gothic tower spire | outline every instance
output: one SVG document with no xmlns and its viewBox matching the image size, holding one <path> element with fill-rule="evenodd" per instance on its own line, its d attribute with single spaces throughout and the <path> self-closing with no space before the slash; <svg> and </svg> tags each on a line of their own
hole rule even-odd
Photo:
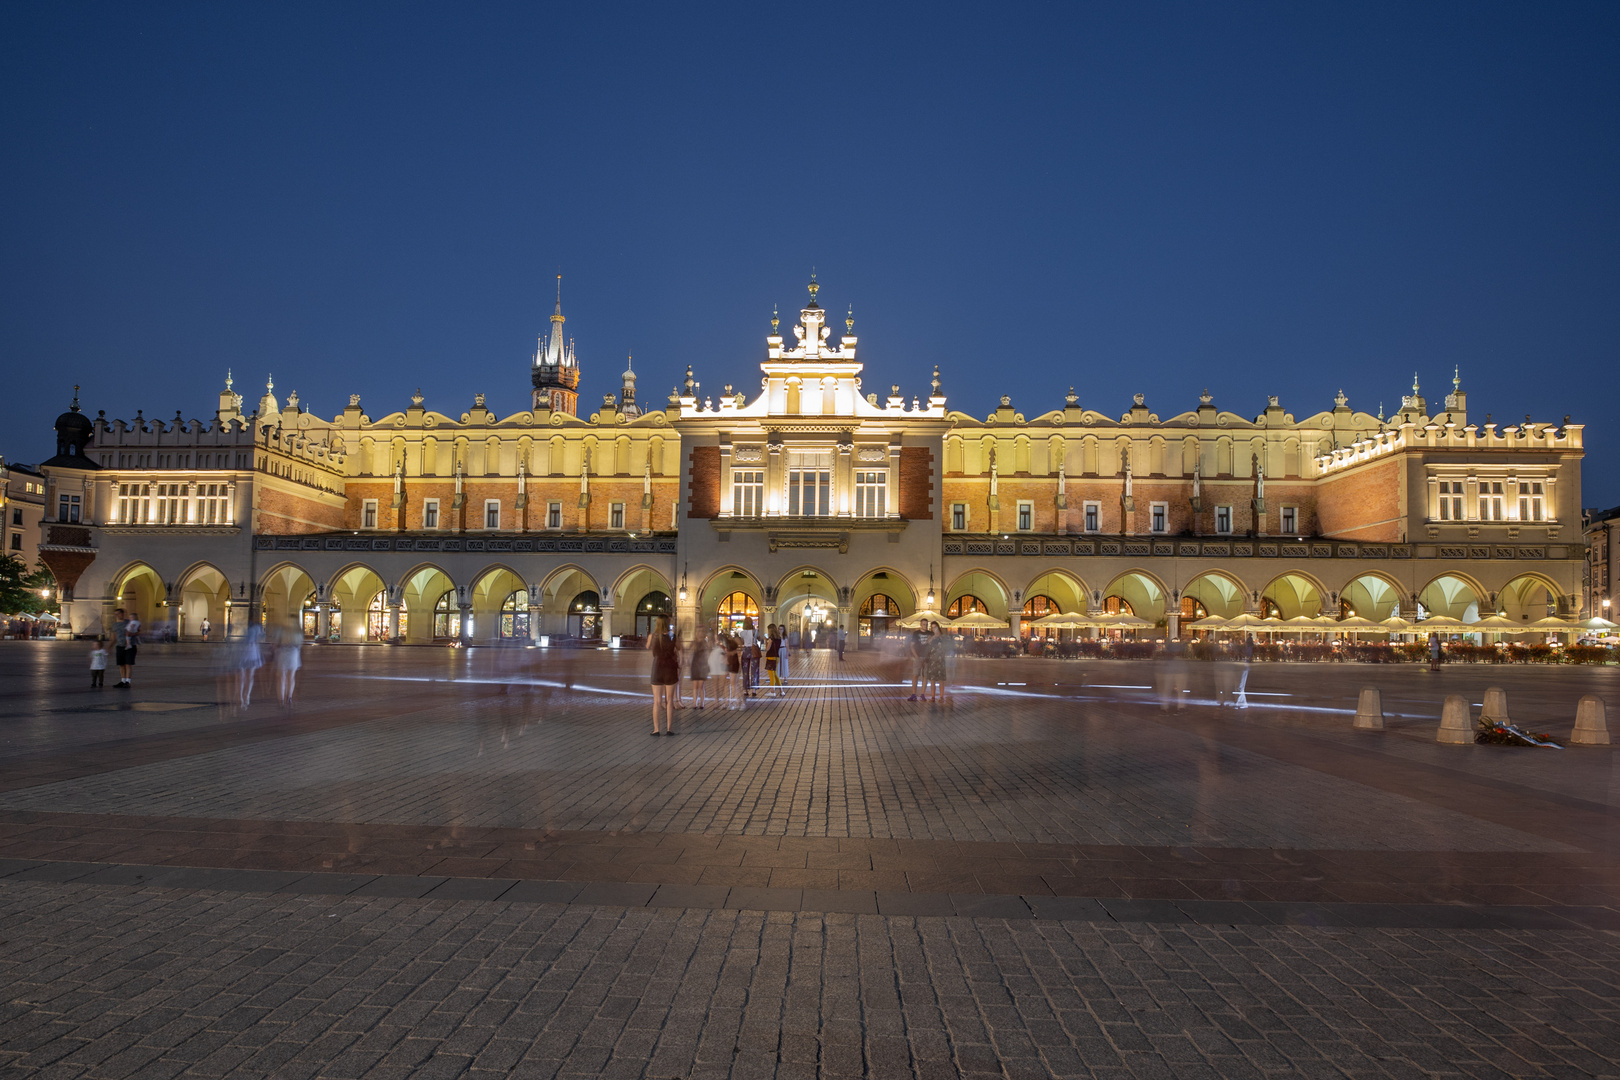
<svg viewBox="0 0 1620 1080">
<path fill-rule="evenodd" d="M 557 296 L 549 334 L 539 340 L 532 364 L 533 410 L 538 411 L 547 410 L 577 417 L 577 392 L 579 373 L 573 343 L 565 339 L 563 327 L 566 320 L 561 309 L 560 290 L 561 274 L 557 278 Z"/>
</svg>

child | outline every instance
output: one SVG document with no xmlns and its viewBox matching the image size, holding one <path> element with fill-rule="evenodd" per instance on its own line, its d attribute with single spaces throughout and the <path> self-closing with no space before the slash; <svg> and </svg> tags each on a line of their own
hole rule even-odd
<svg viewBox="0 0 1620 1080">
<path fill-rule="evenodd" d="M 105 635 L 99 635 L 90 654 L 91 688 L 104 688 L 104 679 L 109 657 Z"/>
</svg>

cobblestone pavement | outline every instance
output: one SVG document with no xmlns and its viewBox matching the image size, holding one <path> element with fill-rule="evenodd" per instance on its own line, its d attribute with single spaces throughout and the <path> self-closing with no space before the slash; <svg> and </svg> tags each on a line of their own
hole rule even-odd
<svg viewBox="0 0 1620 1080">
<path fill-rule="evenodd" d="M 146 651 L 135 692 L 87 691 L 77 647 L 5 643 L 0 665 L 0 1075 L 37 1076 L 1326 1076 L 1620 1076 L 1620 761 L 1611 750 L 1521 751 L 1433 744 L 1441 695 L 1505 685 L 1518 716 L 1564 735 L 1579 693 L 1602 693 L 1620 716 L 1620 679 L 1606 671 L 1257 666 L 1244 714 L 1207 703 L 1196 677 L 1184 711 L 1159 711 L 1152 665 L 966 661 L 952 706 L 913 705 L 872 658 L 799 660 L 787 701 L 682 715 L 677 739 L 649 739 L 642 656 L 341 648 L 312 650 L 297 706 L 216 707 L 211 653 L 184 647 Z M 1359 686 L 1382 686 L 1391 727 L 1378 735 L 1347 730 Z"/>
</svg>

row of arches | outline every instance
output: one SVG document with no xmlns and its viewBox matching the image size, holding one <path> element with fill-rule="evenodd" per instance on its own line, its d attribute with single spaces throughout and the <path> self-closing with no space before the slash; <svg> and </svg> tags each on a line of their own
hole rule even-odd
<svg viewBox="0 0 1620 1080">
<path fill-rule="evenodd" d="M 1017 588 L 991 569 L 970 569 L 936 591 L 889 567 L 872 570 L 847 587 L 817 566 L 802 566 L 768 584 L 741 566 L 717 569 L 691 589 L 697 617 L 710 625 L 772 620 L 811 635 L 840 626 L 857 639 L 883 634 L 900 617 L 931 606 L 951 618 L 979 611 L 1001 620 L 1036 618 L 1054 612 L 1127 612 L 1163 625 L 1173 612 L 1186 621 L 1210 615 L 1229 618 L 1247 611 L 1281 618 L 1358 615 L 1372 620 L 1439 615 L 1471 622 L 1497 612 L 1526 623 L 1557 612 L 1557 584 L 1537 573 L 1522 574 L 1494 593 L 1467 575 L 1448 570 L 1413 589 L 1380 572 L 1364 572 L 1336 591 L 1302 571 L 1285 571 L 1255 589 L 1225 571 L 1207 571 L 1176 587 L 1147 570 L 1127 570 L 1096 586 L 1065 569 L 1047 570 Z M 564 635 L 585 638 L 646 633 L 656 618 L 676 614 L 678 595 L 689 587 L 646 565 L 631 567 L 612 581 L 599 580 L 577 564 L 553 568 L 533 582 L 508 565 L 494 565 L 459 583 L 438 565 L 423 563 L 391 582 L 370 566 L 357 562 L 319 581 L 300 565 L 289 562 L 273 566 L 260 577 L 257 598 L 266 621 L 302 624 L 307 634 L 339 641 L 398 640 L 414 643 L 463 639 L 482 642 Z M 214 565 L 198 564 L 180 576 L 172 591 L 148 564 L 133 564 L 115 578 L 114 601 L 151 625 L 172 622 L 181 638 L 198 639 L 206 619 L 218 634 L 239 627 L 250 603 Z"/>
</svg>

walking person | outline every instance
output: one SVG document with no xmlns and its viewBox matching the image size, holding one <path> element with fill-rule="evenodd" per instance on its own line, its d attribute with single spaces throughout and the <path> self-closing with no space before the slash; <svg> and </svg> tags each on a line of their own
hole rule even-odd
<svg viewBox="0 0 1620 1080">
<path fill-rule="evenodd" d="M 673 698 L 678 691 L 679 675 L 679 651 L 671 633 L 667 616 L 660 616 L 646 646 L 654 655 L 650 680 L 653 700 L 653 735 L 673 735 Z M 664 715 L 663 731 L 659 729 L 660 704 Z"/>
<path fill-rule="evenodd" d="M 780 629 L 774 623 L 769 625 L 766 649 L 764 660 L 773 696 L 786 697 L 779 671 L 780 661 L 783 651 Z"/>
<path fill-rule="evenodd" d="M 742 699 L 742 689 L 740 684 L 741 670 L 741 655 L 742 647 L 740 637 L 734 633 L 722 633 L 722 640 L 725 656 L 725 694 L 728 708 L 737 709 Z"/>
<path fill-rule="evenodd" d="M 302 631 L 295 623 L 290 623 L 282 629 L 276 644 L 274 661 L 277 678 L 278 701 L 284 707 L 290 707 L 294 696 L 297 673 L 301 666 Z"/>
<path fill-rule="evenodd" d="M 912 694 L 906 700 L 914 702 L 921 700 L 919 693 L 922 683 L 926 645 L 923 628 L 913 630 L 907 646 L 907 655 L 911 669 Z"/>
<path fill-rule="evenodd" d="M 761 651 L 753 619 L 745 619 L 740 636 L 741 640 L 742 687 L 744 699 L 753 697 L 757 681 L 757 675 Z"/>
<path fill-rule="evenodd" d="M 263 665 L 263 649 L 264 633 L 261 625 L 255 621 L 250 623 L 243 635 L 243 639 L 239 647 L 237 659 L 237 693 L 239 706 L 245 708 L 250 705 L 252 692 L 257 670 Z"/>
<path fill-rule="evenodd" d="M 205 644 L 210 640 L 211 630 L 211 621 L 205 616 L 202 621 L 201 626 L 201 634 L 202 640 Z"/>
<path fill-rule="evenodd" d="M 695 709 L 701 710 L 705 708 L 707 685 L 710 674 L 711 645 L 706 627 L 699 626 L 693 640 L 689 662 L 689 674 L 693 684 L 693 699 Z"/>
<path fill-rule="evenodd" d="M 114 611 L 115 618 L 114 633 L 115 661 L 119 668 L 121 677 L 115 688 L 132 689 L 132 670 L 135 664 L 141 623 L 137 617 L 127 616 L 124 609 L 119 608 Z"/>
<path fill-rule="evenodd" d="M 109 658 L 106 635 L 99 635 L 91 650 L 90 657 L 91 688 L 104 688 L 104 678 Z"/>
<path fill-rule="evenodd" d="M 841 626 L 837 632 L 836 645 L 838 659 L 841 663 L 844 659 L 844 654 L 846 646 L 846 632 Z"/>
<path fill-rule="evenodd" d="M 926 699 L 936 703 L 942 700 L 945 680 L 945 636 L 942 632 L 938 623 L 930 623 L 929 634 L 925 645 L 924 662 L 924 672 Z"/>
</svg>

